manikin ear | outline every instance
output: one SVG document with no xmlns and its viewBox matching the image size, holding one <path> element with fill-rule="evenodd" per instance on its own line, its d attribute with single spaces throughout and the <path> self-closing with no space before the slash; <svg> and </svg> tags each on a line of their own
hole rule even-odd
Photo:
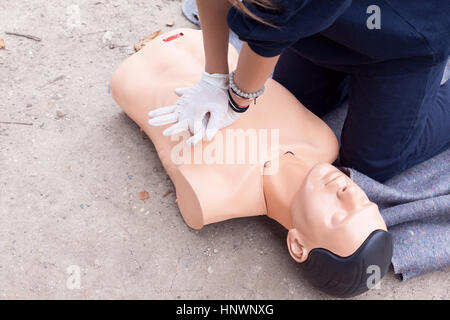
<svg viewBox="0 0 450 320">
<path fill-rule="evenodd" d="M 287 239 L 287 243 L 288 249 L 292 258 L 296 261 L 300 263 L 304 262 L 307 258 L 308 254 L 308 250 L 304 247 L 301 241 L 297 230 L 296 229 L 292 229 L 288 231 Z"/>
</svg>

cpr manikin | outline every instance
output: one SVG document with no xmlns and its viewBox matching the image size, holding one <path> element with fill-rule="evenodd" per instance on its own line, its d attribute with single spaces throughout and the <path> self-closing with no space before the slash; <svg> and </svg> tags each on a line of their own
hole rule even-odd
<svg viewBox="0 0 450 320">
<path fill-rule="evenodd" d="M 338 144 L 335 136 L 325 123 L 309 111 L 284 88 L 273 80 L 269 79 L 266 84 L 266 92 L 235 123 L 224 129 L 210 142 L 203 141 L 192 147 L 183 142 L 191 135 L 185 132 L 175 137 L 162 136 L 162 131 L 168 126 L 156 127 L 148 125 L 148 112 L 157 108 L 174 104 L 178 99 L 173 89 L 196 84 L 204 67 L 204 61 L 201 30 L 180 29 L 157 37 L 137 53 L 125 60 L 112 77 L 111 84 L 112 95 L 123 110 L 151 139 L 163 165 L 176 188 L 177 204 L 186 223 L 192 228 L 199 229 L 205 225 L 233 218 L 260 215 L 266 215 L 280 223 L 288 230 L 287 245 L 291 256 L 304 267 L 314 285 L 327 293 L 339 296 L 352 296 L 368 290 L 367 278 L 377 271 L 382 278 L 388 269 L 392 253 L 392 245 L 390 235 L 376 205 L 368 200 L 364 192 L 346 175 L 330 164 L 337 158 Z M 230 71 L 234 69 L 238 56 L 237 52 L 230 45 L 229 52 Z M 235 141 L 242 135 L 247 136 L 240 144 Z M 242 152 L 246 153 L 243 160 L 237 160 Z M 257 153 L 256 161 L 249 160 Z"/>
</svg>

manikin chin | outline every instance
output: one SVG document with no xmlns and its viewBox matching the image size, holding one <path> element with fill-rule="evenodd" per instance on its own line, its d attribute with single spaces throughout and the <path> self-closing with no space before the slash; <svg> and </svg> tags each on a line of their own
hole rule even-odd
<svg viewBox="0 0 450 320">
<path fill-rule="evenodd" d="M 125 60 L 113 75 L 111 82 L 112 95 L 122 109 L 150 138 L 166 171 L 176 188 L 177 204 L 184 219 L 191 228 L 200 229 L 205 225 L 239 217 L 265 215 L 277 221 L 287 229 L 287 248 L 293 259 L 300 263 L 309 280 L 319 289 L 329 294 L 342 297 L 354 296 L 374 287 L 388 270 L 392 253 L 392 239 L 377 207 L 349 177 L 332 165 L 338 154 L 338 143 L 336 137 L 323 121 L 310 112 L 287 90 L 272 79 L 267 80 L 265 93 L 234 123 L 220 133 L 226 136 L 226 130 L 244 133 L 253 132 L 255 143 L 247 142 L 226 147 L 218 146 L 218 140 L 209 142 L 204 141 L 191 149 L 180 148 L 180 140 L 163 136 L 162 131 L 167 127 L 153 127 L 148 124 L 148 111 L 176 103 L 178 97 L 173 92 L 174 88 L 194 85 L 199 79 L 204 67 L 203 45 L 201 31 L 182 29 L 163 34 L 146 45 L 142 50 Z M 196 149 L 215 150 L 213 161 L 205 162 L 202 154 L 196 159 Z M 229 52 L 230 70 L 234 70 L 238 57 L 237 53 L 230 45 Z M 242 161 L 224 161 L 243 154 L 249 155 Z M 276 132 L 276 139 L 267 139 L 267 132 Z M 264 144 L 264 152 L 260 151 L 261 140 Z M 254 161 L 248 160 L 257 153 Z"/>
</svg>

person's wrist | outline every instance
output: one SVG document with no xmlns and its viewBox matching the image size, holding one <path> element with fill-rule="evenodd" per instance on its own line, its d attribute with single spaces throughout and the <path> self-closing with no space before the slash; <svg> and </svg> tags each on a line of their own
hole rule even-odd
<svg viewBox="0 0 450 320">
<path fill-rule="evenodd" d="M 240 82 L 239 75 L 240 74 L 236 75 L 237 69 L 230 74 L 229 79 L 229 86 L 234 95 L 240 98 L 240 100 L 247 100 L 249 101 L 254 100 L 256 105 L 256 99 L 263 94 L 263 93 L 265 89 L 264 85 L 257 91 L 252 92 L 248 92 L 247 93 L 246 88 L 242 88 Z"/>
<path fill-rule="evenodd" d="M 211 74 L 206 71 L 202 73 L 202 81 L 206 82 L 215 87 L 220 88 L 226 90 L 229 86 L 229 77 L 227 74 L 223 74 L 217 73 Z"/>
<path fill-rule="evenodd" d="M 229 91 L 232 97 L 233 101 L 237 103 L 238 105 L 242 107 L 246 107 L 246 106 L 250 105 L 251 101 L 250 99 L 246 99 L 242 98 L 234 93 L 233 90 L 229 89 Z"/>
</svg>

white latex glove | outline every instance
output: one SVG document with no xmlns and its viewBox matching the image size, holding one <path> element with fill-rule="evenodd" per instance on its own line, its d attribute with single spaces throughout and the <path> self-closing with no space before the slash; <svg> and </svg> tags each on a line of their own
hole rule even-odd
<svg viewBox="0 0 450 320">
<path fill-rule="evenodd" d="M 230 108 L 228 104 L 228 74 L 211 74 L 204 72 L 200 81 L 192 87 L 184 88 L 177 88 L 173 91 L 180 97 L 174 106 L 170 106 L 162 107 L 149 112 L 149 124 L 153 126 L 159 126 L 176 123 L 163 131 L 163 136 L 171 136 L 184 131 L 190 130 L 194 135 L 187 140 L 188 144 L 194 145 L 205 137 L 207 140 L 211 140 L 221 128 L 228 126 L 238 119 L 239 114 Z"/>
</svg>

